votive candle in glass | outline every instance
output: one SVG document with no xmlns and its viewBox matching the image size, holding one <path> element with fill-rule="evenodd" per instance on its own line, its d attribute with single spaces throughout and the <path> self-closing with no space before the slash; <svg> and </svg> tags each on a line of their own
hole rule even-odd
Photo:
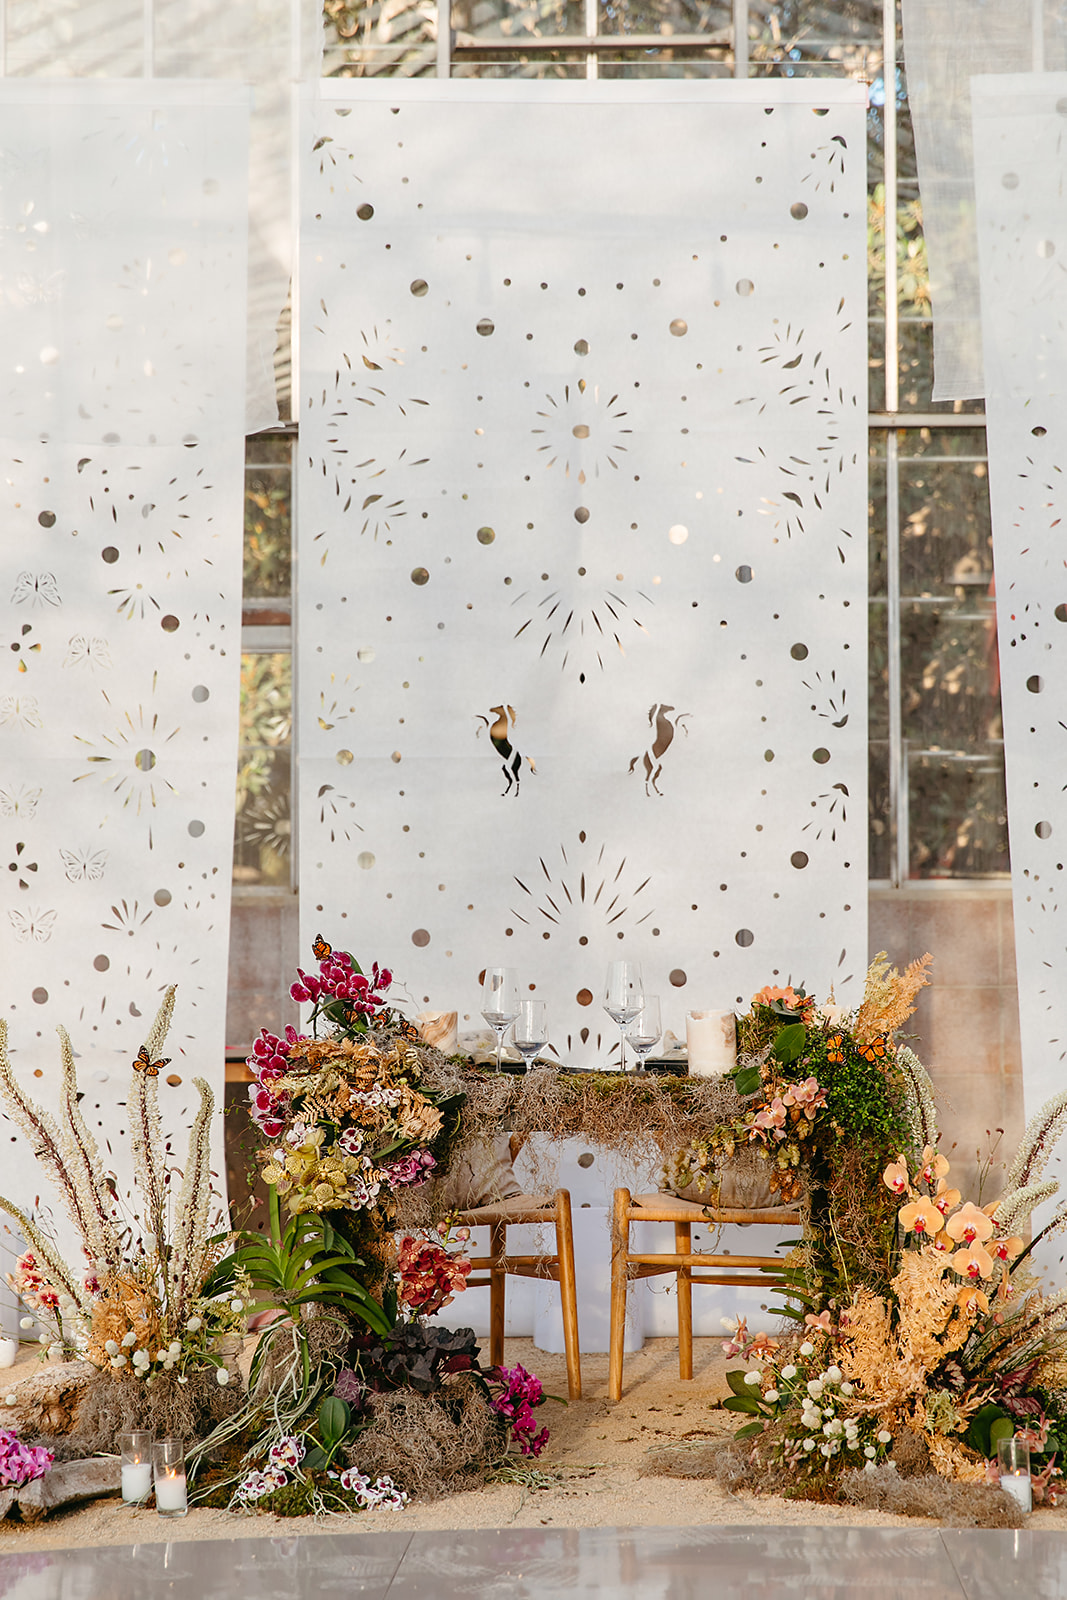
<svg viewBox="0 0 1067 1600">
<path fill-rule="evenodd" d="M 150 1431 L 135 1431 L 118 1434 L 117 1439 L 121 1460 L 121 1492 L 123 1502 L 128 1505 L 143 1505 L 152 1490 L 152 1447 L 155 1435 Z"/>
<path fill-rule="evenodd" d="M 1032 1497 L 1029 1449 L 1028 1445 L 1016 1436 L 998 1440 L 998 1458 L 1000 1488 L 1017 1500 L 1023 1512 L 1028 1513 L 1032 1510 Z"/>
<path fill-rule="evenodd" d="M 184 1517 L 187 1512 L 187 1488 L 184 1452 L 184 1440 L 166 1439 L 156 1442 L 153 1448 L 154 1482 L 157 1512 L 164 1517 Z"/>
</svg>

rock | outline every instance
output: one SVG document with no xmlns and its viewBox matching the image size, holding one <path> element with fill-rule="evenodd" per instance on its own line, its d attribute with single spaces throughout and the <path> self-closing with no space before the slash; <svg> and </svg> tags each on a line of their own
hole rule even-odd
<svg viewBox="0 0 1067 1600">
<path fill-rule="evenodd" d="M 97 1457 L 55 1465 L 45 1476 L 14 1490 L 8 1490 L 0 1494 L 0 1516 L 6 1515 L 13 1501 L 17 1503 L 23 1522 L 34 1523 L 40 1521 L 53 1510 L 72 1501 L 91 1498 L 114 1492 L 121 1487 L 121 1464 L 118 1457 Z M 6 1510 L 2 1509 L 5 1499 L 7 1503 Z"/>
<path fill-rule="evenodd" d="M 97 1374 L 98 1368 L 84 1361 L 70 1361 L 43 1366 L 5 1391 L 0 1383 L 1 1399 L 14 1395 L 14 1404 L 0 1407 L 0 1426 L 15 1427 L 25 1437 L 38 1433 L 53 1435 L 67 1433 L 72 1428 L 80 1401 L 87 1385 Z"/>
<path fill-rule="evenodd" d="M 15 1491 L 13 1487 L 0 1491 L 0 1520 L 6 1518 L 15 1500 Z"/>
</svg>

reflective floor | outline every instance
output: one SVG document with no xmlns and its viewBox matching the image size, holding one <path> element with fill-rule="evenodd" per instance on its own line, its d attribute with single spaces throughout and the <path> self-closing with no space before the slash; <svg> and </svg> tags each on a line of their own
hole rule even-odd
<svg viewBox="0 0 1067 1600">
<path fill-rule="evenodd" d="M 1024 1593 L 1032 1600 L 1057 1600 L 1067 1593 L 1067 1538 L 1054 1532 L 970 1530 L 715 1526 L 691 1528 L 536 1530 L 528 1529 L 366 1534 L 145 1544 L 0 1556 L 1 1600 L 164 1600 L 326 1600 L 360 1596 L 367 1600 L 624 1600 L 740 1600 L 744 1597 L 804 1595 L 805 1600 L 843 1600 L 856 1594 L 875 1600 L 995 1600 Z"/>
</svg>

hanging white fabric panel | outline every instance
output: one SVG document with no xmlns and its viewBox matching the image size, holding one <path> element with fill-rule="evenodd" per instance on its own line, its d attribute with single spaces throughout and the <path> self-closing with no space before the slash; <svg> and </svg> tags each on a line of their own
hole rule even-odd
<svg viewBox="0 0 1067 1600">
<path fill-rule="evenodd" d="M 1062 19 L 1062 0 L 936 0 L 901 0 L 909 108 L 913 126 L 934 319 L 934 401 L 976 398 L 987 392 L 982 367 L 982 314 L 979 303 L 978 251 L 975 230 L 975 174 L 971 138 L 971 85 L 979 76 L 1067 67 L 1067 38 Z"/>
<path fill-rule="evenodd" d="M 89 1123 L 121 1162 L 129 1068 L 167 983 L 180 985 L 162 1108 L 171 1128 L 187 1127 L 197 1103 L 190 1079 L 195 1072 L 222 1089 L 240 636 L 248 91 L 235 85 L 7 81 L 0 85 L 0 501 L 5 536 L 0 544 L 0 969 L 16 1069 L 47 1101 L 59 1078 L 54 1026 L 65 1023 L 79 1052 Z M 15 1140 L 4 1192 L 31 1196 L 37 1183 L 32 1150 Z"/>
<path fill-rule="evenodd" d="M 563 1060 L 605 1064 L 619 1037 L 599 1005 L 606 961 L 636 958 L 677 1034 L 688 1007 L 733 1007 L 763 984 L 793 980 L 857 999 L 866 962 L 866 553 L 864 107 L 856 86 L 834 84 L 324 84 L 304 132 L 298 713 L 302 929 L 393 966 L 416 1000 L 479 1022 L 479 970 L 506 961 L 551 1005 L 554 1044 Z"/>
<path fill-rule="evenodd" d="M 324 18 L 320 0 L 153 0 L 132 6 L 121 0 L 8 0 L 0 8 L 0 77 L 133 78 L 176 80 L 227 80 L 254 85 L 250 126 L 248 352 L 246 429 L 250 432 L 276 422 L 275 361 L 279 318 L 286 301 L 292 267 L 293 149 L 291 109 L 296 83 L 319 78 Z"/>
<path fill-rule="evenodd" d="M 1062 688 L 1067 679 L 1067 563 L 1064 558 L 1067 503 L 1061 475 L 1067 454 L 1067 227 L 1067 155 L 1064 150 L 1067 74 L 984 77 L 973 84 L 974 137 L 983 340 L 988 387 L 987 426 L 1024 1084 L 1027 1115 L 1067 1086 L 1067 800 L 1064 789 L 1067 737 Z"/>
</svg>

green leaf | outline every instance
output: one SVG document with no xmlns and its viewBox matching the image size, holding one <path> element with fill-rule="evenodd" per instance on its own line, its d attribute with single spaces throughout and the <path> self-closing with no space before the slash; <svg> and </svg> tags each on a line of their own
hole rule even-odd
<svg viewBox="0 0 1067 1600">
<path fill-rule="evenodd" d="M 322 1402 L 318 1412 L 319 1429 L 324 1445 L 329 1449 L 336 1446 L 343 1439 L 351 1424 L 351 1410 L 347 1402 L 333 1395 Z"/>
<path fill-rule="evenodd" d="M 750 1397 L 754 1386 L 749 1384 L 745 1380 L 745 1374 L 740 1369 L 735 1369 L 726 1373 L 726 1381 L 733 1394 L 745 1397 Z"/>
<path fill-rule="evenodd" d="M 1009 1416 L 1003 1416 L 994 1419 L 990 1426 L 989 1432 L 990 1442 L 990 1456 L 995 1452 L 1000 1439 L 1013 1437 L 1014 1432 L 1014 1419 Z"/>
<path fill-rule="evenodd" d="M 763 1431 L 763 1422 L 752 1422 L 743 1426 L 735 1432 L 734 1438 L 738 1440 L 754 1436 Z"/>
<path fill-rule="evenodd" d="M 803 1053 L 807 1040 L 806 1029 L 802 1023 L 794 1023 L 781 1028 L 772 1047 L 772 1053 L 782 1064 L 788 1064 L 798 1059 Z"/>
<path fill-rule="evenodd" d="M 316 1445 L 311 1445 L 307 1450 L 300 1467 L 304 1472 L 321 1470 L 327 1464 L 328 1458 L 326 1452 Z"/>
<path fill-rule="evenodd" d="M 750 1414 L 763 1415 L 763 1409 L 759 1401 L 751 1397 L 729 1396 L 722 1403 L 723 1409 Z"/>
<path fill-rule="evenodd" d="M 758 1068 L 739 1068 L 734 1077 L 735 1088 L 738 1094 L 743 1097 L 753 1094 L 759 1089 L 761 1082 L 760 1074 Z"/>
<path fill-rule="evenodd" d="M 1009 1436 L 1014 1430 L 1014 1422 L 1002 1406 L 992 1403 L 981 1408 L 972 1418 L 965 1435 L 965 1442 L 987 1459 L 993 1454 L 995 1447 L 993 1431 L 999 1424 L 1004 1424 L 997 1436 Z"/>
</svg>

